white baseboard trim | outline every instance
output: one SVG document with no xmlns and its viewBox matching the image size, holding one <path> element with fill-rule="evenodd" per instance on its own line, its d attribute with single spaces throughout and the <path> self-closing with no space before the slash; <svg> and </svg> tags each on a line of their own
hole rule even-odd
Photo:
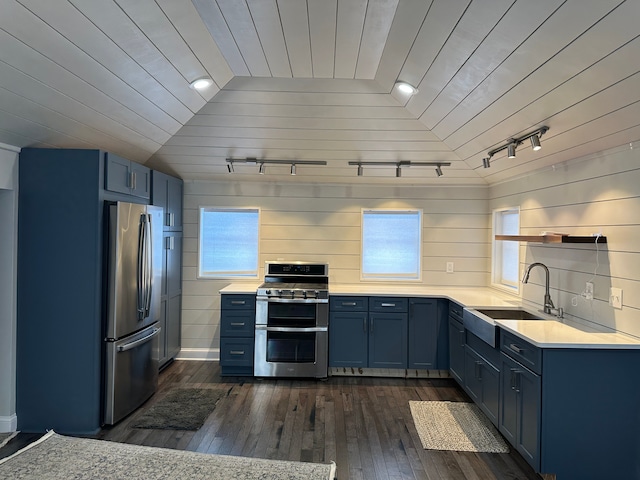
<svg viewBox="0 0 640 480">
<path fill-rule="evenodd" d="M 220 352 L 219 348 L 213 348 L 209 349 L 201 348 L 182 348 L 178 354 L 175 359 L 178 360 L 189 360 L 212 361 L 220 361 Z"/>
<path fill-rule="evenodd" d="M 13 432 L 17 430 L 17 416 L 18 415 L 14 414 L 9 416 L 0 416 L 0 433 L 4 433 Z"/>
</svg>

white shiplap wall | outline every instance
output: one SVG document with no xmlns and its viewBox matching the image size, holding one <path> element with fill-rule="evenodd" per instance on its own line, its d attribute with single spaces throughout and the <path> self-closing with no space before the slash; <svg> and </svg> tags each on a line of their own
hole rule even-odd
<svg viewBox="0 0 640 480">
<path fill-rule="evenodd" d="M 261 207 L 260 263 L 278 259 L 326 262 L 330 265 L 330 283 L 360 283 L 360 221 L 362 208 L 417 208 L 423 210 L 423 262 L 422 283 L 426 285 L 485 286 L 488 281 L 490 240 L 488 196 L 488 187 L 469 187 L 326 185 L 242 182 L 232 179 L 228 182 L 185 182 L 184 213 L 184 237 L 182 357 L 216 358 L 219 345 L 220 290 L 231 281 L 197 279 L 198 206 L 228 207 Z M 445 268 L 448 261 L 454 262 L 455 274 L 446 274 Z M 261 268 L 258 283 L 262 280 L 264 272 Z"/>
<path fill-rule="evenodd" d="M 640 337 L 640 149 L 636 143 L 627 145 L 571 161 L 526 177 L 495 185 L 490 188 L 490 207 L 494 208 L 521 205 L 521 234 L 534 235 L 544 231 L 553 231 L 579 235 L 589 235 L 600 232 L 607 236 L 608 242 L 597 251 L 595 245 L 543 245 L 531 243 L 520 243 L 521 269 L 533 262 L 542 262 L 550 268 L 551 296 L 556 305 L 564 308 L 568 318 L 576 318 Z M 523 298 L 540 306 L 544 293 L 544 272 L 537 268 L 532 271 L 530 283 L 523 286 Z M 609 287 L 623 288 L 623 307 L 620 311 L 608 305 Z M 587 301 L 581 295 L 588 280 L 595 284 L 595 300 Z"/>
</svg>

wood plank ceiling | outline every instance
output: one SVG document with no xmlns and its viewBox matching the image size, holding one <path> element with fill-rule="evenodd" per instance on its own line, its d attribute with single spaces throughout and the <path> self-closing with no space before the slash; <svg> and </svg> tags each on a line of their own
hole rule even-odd
<svg viewBox="0 0 640 480">
<path fill-rule="evenodd" d="M 270 166 L 262 177 L 255 165 L 236 165 L 235 172 L 241 180 L 288 180 L 337 183 L 356 182 L 412 184 L 490 184 L 607 148 L 634 142 L 640 138 L 640 29 L 640 2 L 633 0 L 233 0 L 0 0 L 0 142 L 14 146 L 101 148 L 188 179 L 228 179 L 226 159 L 324 160 L 328 166 L 299 166 L 296 177 L 290 177 L 288 166 Z M 506 159 L 504 151 L 494 155 L 490 169 L 481 165 L 487 151 L 544 125 L 551 129 L 542 137 L 543 149 L 535 153 L 526 143 L 518 147 L 516 159 Z M 405 167 L 397 179 L 394 166 L 366 167 L 361 178 L 349 161 L 380 162 L 421 161 L 451 161 L 439 179 L 432 167 Z M 209 75 L 216 83 L 203 94 L 188 87 L 191 79 Z M 420 91 L 410 98 L 393 86 L 398 79 L 414 84 Z"/>
</svg>

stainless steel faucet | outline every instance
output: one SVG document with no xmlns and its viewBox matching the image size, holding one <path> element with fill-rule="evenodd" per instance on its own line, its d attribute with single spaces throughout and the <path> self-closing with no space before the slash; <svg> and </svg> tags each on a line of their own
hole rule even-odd
<svg viewBox="0 0 640 480">
<path fill-rule="evenodd" d="M 532 268 L 537 266 L 543 268 L 545 271 L 545 288 L 544 303 L 544 307 L 543 311 L 547 314 L 552 314 L 552 309 L 556 309 L 551 299 L 549 289 L 549 270 L 545 264 L 537 262 L 529 265 L 526 270 L 522 283 L 524 284 L 528 283 L 530 272 Z"/>
</svg>

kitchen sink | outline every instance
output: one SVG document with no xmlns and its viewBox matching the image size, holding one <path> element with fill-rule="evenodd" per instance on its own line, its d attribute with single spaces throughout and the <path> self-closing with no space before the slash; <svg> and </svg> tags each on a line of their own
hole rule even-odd
<svg viewBox="0 0 640 480">
<path fill-rule="evenodd" d="M 476 309 L 476 311 L 486 316 L 495 320 L 503 319 L 516 320 L 540 320 L 544 319 L 543 317 L 525 310 L 521 309 L 507 309 L 493 308 L 491 309 Z"/>
<path fill-rule="evenodd" d="M 477 309 L 469 308 L 464 308 L 463 313 L 463 323 L 466 329 L 493 347 L 496 347 L 497 341 L 497 327 L 494 320 L 543 320 L 545 317 L 535 314 L 521 308 L 481 308 Z"/>
</svg>

